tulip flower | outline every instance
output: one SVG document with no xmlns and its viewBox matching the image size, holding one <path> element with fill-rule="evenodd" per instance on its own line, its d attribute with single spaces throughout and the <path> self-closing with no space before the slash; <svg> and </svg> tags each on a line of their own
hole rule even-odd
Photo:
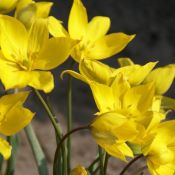
<svg viewBox="0 0 175 175">
<path fill-rule="evenodd" d="M 83 167 L 79 165 L 75 167 L 70 173 L 70 175 L 88 175 L 88 174 L 84 167 Z"/>
<path fill-rule="evenodd" d="M 0 127 L 0 131 L 1 135 L 6 136 L 10 136 L 15 134 L 21 130 L 23 128 L 29 124 L 32 119 L 34 115 L 31 111 L 26 108 L 25 108 L 22 106 L 29 94 L 28 92 L 21 92 L 21 93 L 6 95 L 0 98 L 0 123 L 1 123 Z M 12 148 L 10 145 L 4 138 L 0 137 L 0 152 L 3 156 L 6 160 L 7 159 L 10 157 Z"/>
<path fill-rule="evenodd" d="M 47 25 L 48 23 L 47 19 L 42 19 L 42 18 L 35 20 L 35 21 L 28 32 L 25 27 L 21 22 L 16 19 L 12 17 L 6 16 L 0 16 L 1 36 L 1 41 L 0 64 L 1 64 L 0 71 L 0 76 L 1 80 L 4 85 L 6 90 L 13 88 L 22 88 L 28 85 L 37 89 L 42 90 L 46 92 L 50 92 L 54 87 L 53 76 L 48 70 L 52 69 L 56 67 L 65 61 L 68 57 L 73 47 L 77 42 L 72 40 L 69 38 L 49 38 L 49 34 Z"/>
<path fill-rule="evenodd" d="M 80 41 L 78 45 L 74 48 L 71 54 L 71 55 L 75 61 L 80 62 L 81 59 L 88 59 L 99 60 L 104 59 L 110 57 L 123 50 L 127 45 L 135 36 L 136 35 L 127 35 L 121 32 L 117 33 L 107 34 L 108 31 L 110 27 L 110 19 L 107 17 L 102 16 L 98 16 L 94 17 L 88 24 L 88 18 L 86 10 L 81 0 L 74 0 L 73 3 L 69 16 L 68 24 L 68 28 L 69 34 L 68 34 L 72 39 Z M 51 32 L 51 33 L 54 37 L 58 37 L 58 34 L 55 32 Z"/>
<path fill-rule="evenodd" d="M 145 139 L 145 143 L 142 148 L 143 153 L 146 158 L 147 164 L 150 171 L 152 175 L 174 175 L 175 169 L 175 141 L 174 137 L 175 127 L 175 121 L 173 120 L 169 121 L 168 121 L 161 123 L 157 129 L 156 135 L 148 137 L 150 138 L 146 140 Z"/>
</svg>

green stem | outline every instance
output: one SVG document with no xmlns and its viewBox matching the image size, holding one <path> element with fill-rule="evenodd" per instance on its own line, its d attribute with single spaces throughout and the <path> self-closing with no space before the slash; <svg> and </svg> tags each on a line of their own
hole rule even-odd
<svg viewBox="0 0 175 175">
<path fill-rule="evenodd" d="M 88 168 L 88 171 L 91 172 L 92 172 L 94 165 L 99 162 L 100 158 L 99 159 L 99 155 L 90 165 Z"/>
<path fill-rule="evenodd" d="M 33 153 L 33 154 L 35 158 L 39 173 L 39 175 L 48 175 L 47 162 L 44 154 L 42 149 L 36 136 L 31 124 L 30 124 L 24 129 L 27 136 L 29 142 L 31 146 Z"/>
<path fill-rule="evenodd" d="M 98 147 L 100 160 L 100 175 L 104 175 L 104 153 L 103 149 L 99 146 Z"/>
<path fill-rule="evenodd" d="M 68 113 L 67 128 L 67 132 L 71 131 L 72 129 L 72 78 L 70 75 L 68 78 Z M 67 155 L 68 169 L 68 173 L 70 172 L 71 166 L 71 139 L 70 135 L 67 139 L 67 152 L 68 150 Z"/>
<path fill-rule="evenodd" d="M 67 132 L 70 132 L 72 129 L 72 78 L 69 74 L 68 81 L 68 88 L 67 92 L 68 96 L 68 112 L 67 127 Z M 71 136 L 69 136 L 67 140 L 67 154 L 68 174 L 70 173 L 71 167 Z M 70 69 L 73 69 L 73 67 L 75 63 L 74 59 L 71 63 Z"/>
<path fill-rule="evenodd" d="M 124 174 L 133 163 L 134 163 L 139 159 L 143 157 L 142 153 L 141 155 L 140 155 L 136 157 L 128 163 L 120 173 L 119 175 L 124 175 Z"/>
<path fill-rule="evenodd" d="M 16 159 L 17 149 L 19 145 L 19 141 L 17 135 L 13 135 L 15 136 L 11 136 L 7 137 L 8 142 L 12 145 L 12 151 L 11 156 L 7 163 L 6 175 L 14 175 L 15 171 L 15 167 Z"/>
<path fill-rule="evenodd" d="M 82 126 L 84 127 L 79 127 L 72 130 L 63 136 L 61 140 L 60 141 L 60 142 L 57 146 L 54 158 L 53 173 L 53 175 L 57 175 L 55 170 L 57 169 L 57 164 L 56 163 L 58 159 L 59 155 L 60 149 L 64 142 L 69 136 L 70 135 L 80 130 L 89 129 L 89 126 Z"/>
<path fill-rule="evenodd" d="M 56 117 L 55 116 L 49 106 L 43 98 L 38 90 L 34 89 L 35 94 L 36 94 L 44 108 L 47 113 L 50 120 L 55 130 L 56 136 L 57 144 L 59 143 L 62 137 L 62 132 L 61 127 L 57 121 Z M 60 157 L 59 160 L 54 163 L 57 164 L 57 168 L 53 170 L 55 173 L 55 175 L 60 175 L 60 171 L 62 171 L 63 173 L 67 173 L 67 154 L 65 145 L 62 145 L 61 149 L 62 159 L 62 161 Z M 59 164 L 60 162 L 61 164 L 61 165 Z"/>
<path fill-rule="evenodd" d="M 106 153 L 105 157 L 104 168 L 104 174 L 106 175 L 107 173 L 108 159 L 109 161 L 110 156 Z"/>
<path fill-rule="evenodd" d="M 55 115 L 54 115 L 49 107 L 49 106 L 43 98 L 38 90 L 34 89 L 35 94 L 36 94 L 40 101 L 46 111 L 51 122 L 55 130 L 56 134 L 59 139 L 61 139 L 62 133 L 61 127 L 60 127 L 59 123 L 58 123 L 56 118 Z"/>
</svg>

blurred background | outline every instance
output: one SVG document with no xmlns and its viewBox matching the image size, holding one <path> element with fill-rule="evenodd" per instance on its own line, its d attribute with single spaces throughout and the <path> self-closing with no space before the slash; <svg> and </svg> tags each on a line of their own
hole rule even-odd
<svg viewBox="0 0 175 175">
<path fill-rule="evenodd" d="M 159 61 L 158 67 L 175 62 L 175 1 L 173 0 L 103 0 L 82 0 L 88 12 L 89 20 L 95 16 L 108 16 L 111 20 L 111 27 L 109 32 L 123 32 L 129 34 L 136 34 L 136 38 L 119 54 L 113 57 L 103 61 L 104 62 L 117 68 L 117 58 L 122 57 L 130 57 L 135 63 L 144 64 L 150 61 Z M 90 91 L 87 85 L 77 80 L 73 79 L 73 115 L 74 127 L 89 123 L 94 117 L 93 115 L 97 110 Z M 42 108 L 34 94 L 31 94 L 30 101 L 26 104 L 34 111 L 36 111 L 36 116 L 33 123 L 37 132 L 38 137 L 42 144 L 44 150 L 48 159 L 50 171 L 51 173 L 51 166 L 55 149 L 54 131 L 48 120 L 45 112 Z M 64 63 L 64 64 L 52 71 L 55 77 L 55 89 L 50 94 L 44 95 L 51 103 L 56 114 L 65 131 L 65 127 L 67 112 L 66 113 L 67 102 L 67 76 L 65 75 L 64 80 L 61 80 L 59 76 L 62 71 L 69 68 L 71 63 L 71 58 Z M 72 160 L 73 166 L 80 163 L 86 166 L 95 158 L 96 145 L 90 135 L 86 132 L 82 132 L 82 133 L 74 135 Z M 34 163 L 30 148 L 28 145 L 23 132 L 21 134 L 22 138 L 21 141 L 22 148 L 26 153 L 25 155 L 23 151 L 19 151 L 19 160 L 17 163 L 17 168 L 16 175 L 24 174 L 29 175 L 34 175 L 38 173 Z M 63 22 L 66 29 L 67 29 L 68 16 L 73 0 L 53 0 L 54 4 L 52 8 L 51 14 Z M 111 159 L 108 175 L 115 175 L 125 163 L 120 162 L 115 159 Z M 170 95 L 175 97 L 175 90 L 174 85 L 170 91 L 171 91 Z M 32 171 L 26 172 L 26 168 L 29 169 Z"/>
</svg>

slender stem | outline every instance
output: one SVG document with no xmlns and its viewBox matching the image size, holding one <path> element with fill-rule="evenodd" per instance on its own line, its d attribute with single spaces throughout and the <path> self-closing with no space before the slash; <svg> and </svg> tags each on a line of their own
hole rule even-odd
<svg viewBox="0 0 175 175">
<path fill-rule="evenodd" d="M 51 122 L 55 130 L 57 143 L 58 144 L 62 137 L 62 132 L 61 127 L 57 121 L 57 120 L 55 116 L 49 106 L 43 98 L 38 90 L 34 89 L 35 94 L 36 94 L 40 101 L 46 111 Z M 58 164 L 60 165 L 55 167 L 59 167 L 53 170 L 55 173 L 55 175 L 60 173 L 60 171 L 65 172 L 63 173 L 67 173 L 67 155 L 66 148 L 63 144 L 61 148 L 62 159 L 62 161 L 60 157 L 55 163 L 55 164 L 59 165 Z M 60 162 L 61 164 L 61 165 L 59 164 Z M 61 166 L 61 170 L 60 168 Z"/>
<path fill-rule="evenodd" d="M 104 175 L 104 152 L 102 148 L 98 146 L 99 153 L 100 161 L 100 175 Z"/>
<path fill-rule="evenodd" d="M 72 129 L 72 78 L 70 75 L 68 78 L 68 113 L 67 128 L 67 132 L 71 131 Z M 67 151 L 68 149 L 67 155 L 68 169 L 68 173 L 70 172 L 71 166 L 71 139 L 70 135 L 67 139 Z"/>
<path fill-rule="evenodd" d="M 72 76 L 69 75 L 68 80 L 68 90 L 67 88 L 68 102 L 67 106 L 68 108 L 68 112 L 67 127 L 67 132 L 70 132 L 72 129 Z M 67 139 L 67 158 L 68 170 L 68 174 L 70 173 L 71 167 L 71 137 L 70 135 Z M 73 67 L 75 63 L 74 59 L 71 63 L 70 68 L 71 69 L 73 69 Z"/>
<path fill-rule="evenodd" d="M 100 161 L 99 155 L 90 165 L 88 168 L 89 171 L 92 172 L 92 170 L 95 164 L 99 162 L 99 159 Z"/>
<path fill-rule="evenodd" d="M 47 162 L 44 154 L 42 149 L 36 136 L 31 124 L 30 124 L 24 129 L 27 136 L 27 137 L 32 149 L 34 157 L 35 157 L 36 162 L 39 173 L 39 175 L 48 175 Z"/>
<path fill-rule="evenodd" d="M 54 127 L 56 134 L 57 135 L 59 139 L 61 139 L 62 133 L 62 132 L 61 128 L 59 124 L 56 120 L 56 117 L 55 116 L 50 109 L 49 106 L 43 98 L 38 90 L 34 89 L 34 91 L 37 96 L 42 104 L 48 115 L 51 122 Z"/>
<path fill-rule="evenodd" d="M 59 156 L 60 149 L 63 143 L 68 137 L 70 135 L 80 130 L 89 129 L 89 126 L 81 126 L 83 127 L 79 127 L 72 130 L 63 136 L 61 140 L 60 141 L 60 142 L 57 146 L 54 158 L 53 173 L 53 175 L 56 175 L 56 171 L 54 171 L 58 168 L 56 166 L 58 165 L 56 163 Z"/>
<path fill-rule="evenodd" d="M 92 171 L 92 175 L 96 175 L 96 173 L 100 170 L 100 166 L 97 166 L 93 172 Z M 101 175 L 101 174 L 100 173 L 100 175 Z"/>
<path fill-rule="evenodd" d="M 105 157 L 104 168 L 104 174 L 106 175 L 107 173 L 108 159 L 109 161 L 110 156 L 106 153 Z"/>
<path fill-rule="evenodd" d="M 119 175 L 124 175 L 124 174 L 133 163 L 134 163 L 139 159 L 143 157 L 142 153 L 141 155 L 140 155 L 136 157 L 128 163 L 120 173 Z"/>
<path fill-rule="evenodd" d="M 19 142 L 17 135 L 13 135 L 15 136 L 11 136 L 7 137 L 8 142 L 12 145 L 12 151 L 11 156 L 7 163 L 6 175 L 14 175 L 15 173 L 15 167 L 16 159 L 17 149 L 19 145 L 18 141 Z"/>
</svg>

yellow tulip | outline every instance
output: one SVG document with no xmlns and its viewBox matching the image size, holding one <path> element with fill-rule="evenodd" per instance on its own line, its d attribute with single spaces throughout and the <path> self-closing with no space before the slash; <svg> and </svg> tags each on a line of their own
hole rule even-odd
<svg viewBox="0 0 175 175">
<path fill-rule="evenodd" d="M 94 97 L 95 102 L 99 110 L 100 111 L 96 113 L 97 117 L 91 122 L 91 131 L 93 136 L 98 144 L 102 147 L 111 155 L 119 158 L 125 161 L 125 156 L 133 156 L 132 152 L 126 144 L 127 140 L 128 141 L 135 144 L 140 144 L 144 142 L 144 138 L 148 135 L 147 134 L 152 132 L 152 129 L 157 127 L 161 120 L 165 119 L 166 113 L 160 112 L 160 103 L 154 100 L 155 92 L 155 88 L 153 83 L 131 87 L 127 80 L 120 73 L 114 80 L 111 85 L 107 85 L 98 83 L 93 81 L 89 83 Z"/>
<path fill-rule="evenodd" d="M 40 89 L 46 92 L 50 92 L 54 87 L 53 76 L 48 70 L 52 69 L 56 67 L 65 61 L 69 55 L 73 47 L 77 42 L 72 40 L 69 38 L 53 38 L 49 39 L 48 25 L 48 20 L 42 18 L 35 20 L 28 32 L 25 27 L 21 22 L 16 19 L 12 17 L 6 16 L 0 16 L 1 38 L 0 66 L 0 77 L 6 89 L 17 88 L 22 88 L 28 85 L 37 89 Z"/>
<path fill-rule="evenodd" d="M 6 95 L 0 98 L 0 124 L 1 122 L 0 129 L 0 133 L 5 136 L 9 136 L 17 133 L 18 132 L 27 125 L 29 124 L 32 119 L 34 115 L 31 111 L 26 108 L 25 108 L 22 106 L 29 94 L 28 92 L 22 92 L 16 94 Z M 3 156 L 6 160 L 7 159 L 10 157 L 11 153 L 11 149 L 12 149 L 10 145 L 7 141 L 2 138 L 0 138 L 0 152 Z"/>
<path fill-rule="evenodd" d="M 85 168 L 79 165 L 75 167 L 70 173 L 70 175 L 88 175 L 88 174 Z"/>
<path fill-rule="evenodd" d="M 3 13 L 7 13 L 14 9 L 16 6 L 19 0 L 1 0 L 0 5 L 0 14 Z"/>
<path fill-rule="evenodd" d="M 62 72 L 61 76 L 63 79 L 63 75 L 66 73 L 68 73 L 74 77 L 83 81 L 87 83 L 91 81 L 97 82 L 103 84 L 110 85 L 117 75 L 122 74 L 127 80 L 130 84 L 130 85 L 135 86 L 140 84 L 144 81 L 147 76 L 157 63 L 158 62 L 150 62 L 142 66 L 140 65 L 135 64 L 115 69 L 116 68 L 110 67 L 100 62 L 95 60 L 85 59 L 83 59 L 80 61 L 79 68 L 80 73 L 70 70 L 66 70 Z"/>
<path fill-rule="evenodd" d="M 175 169 L 175 141 L 174 137 L 175 127 L 175 121 L 173 120 L 171 121 L 169 121 L 161 123 L 157 129 L 156 135 L 148 137 L 150 138 L 146 140 L 145 139 L 145 143 L 142 147 L 142 149 L 144 156 L 145 156 L 147 161 L 148 167 L 152 175 L 174 175 Z"/>
<path fill-rule="evenodd" d="M 98 60 L 107 58 L 112 56 L 117 53 L 118 53 L 124 49 L 127 45 L 135 36 L 136 35 L 127 35 L 123 33 L 114 33 L 106 35 L 110 27 L 110 19 L 107 17 L 102 16 L 98 16 L 94 17 L 88 24 L 88 19 L 86 10 L 84 6 L 81 1 L 82 0 L 74 0 L 70 13 L 68 23 L 68 28 L 69 34 L 66 35 L 68 35 L 73 39 L 78 40 L 80 41 L 78 45 L 74 48 L 71 55 L 75 60 L 75 61 L 80 62 L 81 59 L 89 59 Z M 61 33 L 59 32 L 51 32 L 51 34 L 55 37 L 59 37 L 57 36 Z"/>
</svg>

